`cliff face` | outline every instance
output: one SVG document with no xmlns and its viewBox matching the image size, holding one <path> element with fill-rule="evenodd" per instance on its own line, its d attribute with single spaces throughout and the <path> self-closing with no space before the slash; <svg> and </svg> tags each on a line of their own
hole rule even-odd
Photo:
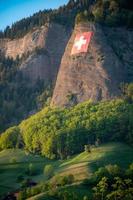
<svg viewBox="0 0 133 200">
<path fill-rule="evenodd" d="M 133 65 L 133 31 L 125 28 L 110 28 L 104 27 L 104 33 L 106 36 L 108 43 L 111 47 L 116 55 L 117 55 L 118 59 L 122 62 L 123 66 L 125 66 L 127 74 L 127 76 L 126 80 L 132 82 L 133 80 L 133 69 L 132 71 Z"/>
<path fill-rule="evenodd" d="M 34 81 L 38 78 L 43 79 L 51 80 L 54 82 L 56 78 L 58 70 L 60 65 L 61 59 L 65 49 L 67 43 L 69 39 L 70 33 L 72 31 L 66 31 L 63 26 L 60 26 L 62 25 L 51 23 L 53 24 L 49 24 L 43 32 L 41 36 L 41 38 L 43 38 L 41 43 L 39 43 L 43 49 L 39 54 L 35 54 L 29 57 L 20 67 L 22 71 L 26 76 L 30 77 L 31 80 Z"/>
<path fill-rule="evenodd" d="M 6 54 L 4 55 L 10 57 L 14 59 L 19 55 L 20 58 L 23 54 L 28 54 L 26 53 L 31 52 L 37 47 L 43 48 L 45 44 L 45 40 L 44 40 L 46 33 L 47 35 L 48 30 L 48 26 L 47 25 L 43 27 L 42 27 L 39 29 L 37 29 L 25 35 L 23 38 L 11 40 L 9 39 L 7 39 L 0 43 L 2 48 L 2 51 Z"/>
<path fill-rule="evenodd" d="M 8 40 L 8 39 L 0 41 L 0 49 L 5 55 L 6 56 L 11 57 L 15 59 L 18 55 L 21 57 L 25 54 L 29 54 L 29 55 L 26 60 L 23 61 L 20 67 L 21 72 L 22 71 L 23 75 L 29 78 L 31 82 L 35 82 L 38 78 L 40 79 L 55 80 L 61 60 L 65 48 L 69 38 L 70 32 L 65 30 L 64 27 L 58 24 L 52 23 L 47 23 L 46 25 L 38 29 L 35 29 L 31 32 L 30 32 L 22 38 L 13 40 Z M 36 52 L 36 48 L 41 49 L 38 54 L 34 52 Z"/>
<path fill-rule="evenodd" d="M 94 101 L 103 100 L 107 99 L 114 98 L 120 94 L 119 86 L 122 81 L 123 83 L 126 77 L 125 67 L 120 60 L 111 46 L 109 45 L 108 38 L 105 33 L 99 25 L 95 25 L 88 23 L 84 23 L 76 26 L 66 48 L 61 63 L 52 100 L 51 105 L 56 106 L 69 106 L 79 102 L 82 102 L 86 100 L 91 99 Z M 87 53 L 83 53 L 71 55 L 71 50 L 73 46 L 76 35 L 80 33 L 86 32 L 93 31 L 94 33 L 90 44 Z"/>
<path fill-rule="evenodd" d="M 119 96 L 120 92 L 120 83 L 133 80 L 132 68 L 133 63 L 132 59 L 133 41 L 133 31 L 127 30 L 123 28 L 104 28 L 99 25 L 95 25 L 90 23 L 83 23 L 75 26 L 75 27 L 71 36 L 71 30 L 66 31 L 62 25 L 51 23 L 47 23 L 46 25 L 29 33 L 22 38 L 11 41 L 7 39 L 0 40 L 0 49 L 5 55 L 15 59 L 18 54 L 20 58 L 24 53 L 29 55 L 22 63 L 19 68 L 25 77 L 29 78 L 29 82 L 35 83 L 38 78 L 44 80 L 49 80 L 55 83 L 55 87 L 51 103 L 54 106 L 68 106 L 91 99 L 94 101 L 110 99 Z M 75 37 L 80 33 L 88 32 L 92 30 L 94 34 L 90 43 L 87 53 L 82 53 L 71 55 L 71 51 L 74 43 Z M 40 51 L 35 51 L 37 47 Z"/>
</svg>

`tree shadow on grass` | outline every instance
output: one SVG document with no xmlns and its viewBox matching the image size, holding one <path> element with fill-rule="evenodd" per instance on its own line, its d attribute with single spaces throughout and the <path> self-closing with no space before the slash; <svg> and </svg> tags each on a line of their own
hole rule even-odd
<svg viewBox="0 0 133 200">
<path fill-rule="evenodd" d="M 133 149 L 129 147 L 128 147 L 125 145 L 122 144 L 117 146 L 117 145 L 112 147 L 111 151 L 106 151 L 101 154 L 103 154 L 100 158 L 95 160 L 95 161 L 88 163 L 88 168 L 91 169 L 92 172 L 95 172 L 99 167 L 103 167 L 107 165 L 112 164 L 112 165 L 116 164 L 121 167 L 123 168 L 127 168 L 133 161 Z"/>
</svg>

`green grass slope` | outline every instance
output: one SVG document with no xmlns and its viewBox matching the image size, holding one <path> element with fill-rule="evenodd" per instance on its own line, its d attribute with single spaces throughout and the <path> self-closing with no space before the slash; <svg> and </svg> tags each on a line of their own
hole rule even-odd
<svg viewBox="0 0 133 200">
<path fill-rule="evenodd" d="M 0 195 L 1 197 L 11 191 L 15 191 L 15 190 L 20 188 L 20 184 L 16 181 L 18 176 L 22 175 L 26 178 L 30 178 L 36 182 L 45 181 L 46 179 L 43 173 L 44 166 L 51 163 L 54 167 L 54 175 L 58 174 L 62 175 L 73 174 L 75 178 L 75 184 L 86 178 L 90 177 L 99 167 L 104 166 L 110 164 L 117 164 L 125 169 L 133 160 L 133 148 L 127 145 L 120 143 L 109 143 L 100 146 L 96 148 L 92 148 L 92 152 L 88 154 L 88 153 L 84 152 L 80 154 L 74 156 L 69 159 L 61 161 L 62 160 L 50 160 L 39 156 L 35 156 L 27 153 L 21 150 L 5 150 L 0 153 L 0 175 L 1 179 L 0 186 Z M 37 174 L 33 176 L 28 176 L 24 173 L 30 163 L 32 163 L 36 170 Z"/>
</svg>

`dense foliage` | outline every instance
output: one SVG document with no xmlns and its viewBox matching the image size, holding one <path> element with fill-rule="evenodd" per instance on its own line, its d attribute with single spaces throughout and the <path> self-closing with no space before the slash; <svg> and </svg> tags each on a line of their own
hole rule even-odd
<svg viewBox="0 0 133 200">
<path fill-rule="evenodd" d="M 98 0 L 95 6 L 93 7 L 92 12 L 95 18 L 95 21 L 105 23 L 107 25 L 113 26 L 126 25 L 128 27 L 133 27 L 133 10 L 132 12 L 133 7 L 133 3 L 129 0 L 112 0 L 108 1 Z"/>
<path fill-rule="evenodd" d="M 128 27 L 133 27 L 133 3 L 129 0 L 106 0 L 108 1 L 100 0 L 79 0 L 73 1 L 75 0 L 70 0 L 67 5 L 62 6 L 58 9 L 52 10 L 48 10 L 40 11 L 36 13 L 32 16 L 27 18 L 25 18 L 13 24 L 10 28 L 8 25 L 4 31 L 5 32 L 0 31 L 0 38 L 4 38 L 4 37 L 13 39 L 15 38 L 19 38 L 23 36 L 34 28 L 39 27 L 50 21 L 59 23 L 66 26 L 66 27 L 74 25 L 74 20 L 76 15 L 78 14 L 77 18 L 76 19 L 76 23 L 79 22 L 84 19 L 88 18 L 88 20 L 93 20 L 97 22 L 103 23 L 107 25 L 114 26 L 118 26 L 125 25 Z"/>
<path fill-rule="evenodd" d="M 102 200 L 106 199 L 109 200 L 120 199 L 127 200 L 125 199 L 132 200 L 133 198 L 133 183 L 132 179 L 127 178 L 123 179 L 119 177 L 114 177 L 113 181 L 110 181 L 108 178 L 104 177 L 101 180 L 94 189 L 95 191 L 93 199 L 96 200 Z"/>
<path fill-rule="evenodd" d="M 133 164 L 131 164 L 127 169 L 123 169 L 121 168 L 117 165 L 108 165 L 104 167 L 98 169 L 91 178 L 86 179 L 81 183 L 81 187 L 84 187 L 86 190 L 91 191 L 90 195 L 81 195 L 83 196 L 82 200 L 115 200 L 113 199 L 118 200 L 120 199 L 125 200 L 132 200 L 133 198 Z M 64 187 L 64 188 L 61 186 L 71 185 L 74 181 L 73 175 L 69 174 L 71 175 L 65 176 L 57 176 L 57 178 L 50 181 L 39 184 L 36 186 L 32 188 L 26 188 L 20 192 L 19 191 L 18 200 L 22 200 L 35 195 L 41 193 L 44 194 L 36 199 L 42 199 L 46 198 L 56 200 L 81 200 L 81 196 L 80 198 L 77 193 L 72 190 L 73 189 L 69 190 L 69 187 Z"/>
<path fill-rule="evenodd" d="M 94 193 L 93 194 L 93 199 L 96 200 L 105 200 L 103 199 L 109 200 L 120 199 L 127 200 L 125 199 L 132 200 L 133 198 L 133 164 L 131 164 L 127 170 L 122 170 L 121 168 L 116 165 L 109 165 L 105 167 L 103 167 L 102 172 L 101 174 L 96 172 L 97 176 L 99 180 L 95 182 L 96 186 L 93 189 Z M 100 171 L 100 170 L 101 169 L 97 170 Z"/>
<path fill-rule="evenodd" d="M 37 109 L 38 101 L 41 106 L 42 97 L 45 103 L 45 97 L 47 96 L 45 93 L 47 89 L 47 86 L 44 81 L 38 80 L 37 81 L 35 85 L 30 85 L 28 84 L 29 80 L 24 77 L 20 70 L 18 70 L 18 65 L 19 65 L 21 61 L 18 57 L 14 60 L 10 58 L 6 58 L 2 55 L 0 55 L 0 131 L 1 133 L 4 129 L 17 123 L 21 120 L 25 118 L 30 112 Z M 43 96 L 39 96 L 42 94 L 43 92 Z"/>
<path fill-rule="evenodd" d="M 54 189 L 55 192 L 55 188 L 60 187 L 67 185 L 69 185 L 73 183 L 74 182 L 74 178 L 72 174 L 70 174 L 66 176 L 57 176 L 55 180 L 51 182 L 49 181 L 41 183 L 34 187 L 30 188 L 25 187 L 21 192 L 19 192 L 17 200 L 24 200 L 29 197 L 36 195 L 42 192 L 43 192 L 47 193 L 45 197 L 45 198 L 47 197 L 51 199 L 50 196 L 52 197 L 53 195 L 54 200 L 58 200 L 57 195 L 61 196 L 59 197 L 61 198 L 63 194 L 64 193 L 60 193 L 56 192 L 56 194 L 51 192 L 50 191 L 51 195 L 50 195 L 48 191 Z"/>
<path fill-rule="evenodd" d="M 40 112 L 32 116 L 28 119 L 23 121 L 19 126 L 19 130 L 21 134 L 21 142 L 23 141 L 25 149 L 33 153 L 39 153 L 49 158 L 65 158 L 70 155 L 80 152 L 84 150 L 84 145 L 89 144 L 94 144 L 98 139 L 100 142 L 115 141 L 126 141 L 132 144 L 133 142 L 133 104 L 125 100 L 119 99 L 115 100 L 93 104 L 95 103 L 87 102 L 78 105 L 72 108 L 67 109 L 63 109 L 53 108 L 48 107 L 44 109 Z M 6 137 L 6 133 L 3 133 L 0 140 L 5 141 L 3 138 Z M 2 149 L 3 149 L 1 145 L 0 147 Z"/>
<path fill-rule="evenodd" d="M 5 134 L 1 137 L 0 144 L 0 145 L 2 148 L 3 149 L 13 148 L 17 147 L 17 142 L 19 138 L 19 128 L 14 126 L 14 127 L 11 128 L 6 130 Z"/>
<path fill-rule="evenodd" d="M 88 7 L 92 1 L 85 0 L 81 0 L 73 1 L 75 0 L 70 0 L 67 5 L 65 5 L 58 8 L 60 9 L 50 10 L 52 9 L 48 10 L 40 11 L 36 13 L 32 16 L 27 18 L 25 18 L 13 24 L 10 28 L 8 25 L 4 31 L 5 32 L 0 32 L 0 38 L 4 38 L 3 37 L 14 39 L 12 38 L 18 38 L 23 36 L 35 27 L 39 27 L 50 21 L 59 23 L 60 24 L 67 26 L 67 27 L 72 25 L 74 22 L 75 15 L 81 10 L 84 10 L 86 6 L 87 7 Z"/>
<path fill-rule="evenodd" d="M 82 21 L 87 21 L 85 20 L 93 21 L 109 26 L 125 26 L 129 28 L 132 28 L 133 26 L 133 3 L 129 0 L 106 0 L 108 1 L 100 0 L 96 0 L 89 9 L 86 8 L 84 12 L 80 12 L 76 17 L 76 23 L 80 23 Z"/>
</svg>

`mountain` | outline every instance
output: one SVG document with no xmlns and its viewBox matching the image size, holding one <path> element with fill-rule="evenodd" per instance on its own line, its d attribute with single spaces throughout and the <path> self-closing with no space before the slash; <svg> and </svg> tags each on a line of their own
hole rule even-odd
<svg viewBox="0 0 133 200">
<path fill-rule="evenodd" d="M 62 6 L 57 9 L 40 11 L 32 16 L 21 20 L 8 27 L 2 33 L 0 30 L 0 150 L 0 175 L 1 179 L 0 190 L 0 199 L 5 200 L 9 199 L 24 200 L 28 199 L 65 200 L 129 199 L 133 200 L 133 159 L 132 155 L 133 135 L 133 27 L 133 3 L 129 0 L 70 0 L 67 5 Z"/>
<path fill-rule="evenodd" d="M 62 6 L 58 9 L 40 11 L 32 16 L 15 23 L 11 27 L 7 27 L 4 32 L 0 32 L 0 91 L 2 95 L 0 97 L 0 131 L 17 123 L 28 116 L 37 111 L 47 104 L 60 107 L 64 106 L 68 107 L 90 99 L 94 101 L 98 101 L 116 98 L 121 95 L 121 84 L 128 83 L 133 81 L 132 57 L 133 45 L 133 33 L 132 29 L 133 25 L 132 4 L 128 1 L 118 0 L 120 1 L 106 1 L 70 0 L 67 5 Z M 76 35 L 86 32 L 91 31 L 94 33 L 87 52 L 74 55 L 70 55 Z"/>
<path fill-rule="evenodd" d="M 0 61 L 0 92 L 1 90 L 0 103 L 0 131 L 3 131 L 4 129 L 17 123 L 21 120 L 29 115 L 34 113 L 43 106 L 51 95 L 53 89 L 60 64 L 62 56 L 71 32 L 71 29 L 66 30 L 64 26 L 56 23 L 49 22 L 39 28 L 35 28 L 25 35 L 24 37 L 11 39 L 0 39 L 0 50 L 1 54 Z"/>
<path fill-rule="evenodd" d="M 34 82 L 38 79 L 43 79 L 54 80 L 56 76 L 60 63 L 61 58 L 65 48 L 70 33 L 65 31 L 65 28 L 61 25 L 54 23 L 46 23 L 45 25 L 40 27 L 41 28 L 35 28 L 24 36 L 24 37 L 17 39 L 1 39 L 0 42 L 0 48 L 2 53 L 7 57 L 13 58 L 15 60 L 18 56 L 21 60 L 26 54 L 26 58 L 24 58 L 19 67 L 20 71 L 33 82 Z"/>
<path fill-rule="evenodd" d="M 94 101 L 105 100 L 114 98 L 120 95 L 120 83 L 127 81 L 127 74 L 128 68 L 127 66 L 128 60 L 131 60 L 131 53 L 130 49 L 128 52 L 125 49 L 131 45 L 133 47 L 130 39 L 132 38 L 133 32 L 128 31 L 124 29 L 117 29 L 116 27 L 114 32 L 111 28 L 105 30 L 100 25 L 92 23 L 86 22 L 88 23 L 81 23 L 75 26 L 74 30 L 65 50 L 61 63 L 52 100 L 52 105 L 57 106 L 66 106 L 85 101 L 91 99 Z M 87 31 L 92 31 L 94 34 L 87 53 L 83 53 L 74 55 L 71 55 L 71 50 L 74 44 L 75 37 L 80 33 L 89 32 Z M 121 42 L 120 40 L 119 46 L 114 46 L 114 50 L 109 42 L 119 34 L 122 38 L 121 32 L 124 32 L 125 36 Z M 122 52 L 122 53 L 126 51 L 124 55 L 125 59 L 124 63 L 122 59 L 120 59 L 116 52 L 119 48 Z M 127 34 L 130 37 L 126 38 Z M 127 45 L 124 47 L 125 43 Z"/>
</svg>

